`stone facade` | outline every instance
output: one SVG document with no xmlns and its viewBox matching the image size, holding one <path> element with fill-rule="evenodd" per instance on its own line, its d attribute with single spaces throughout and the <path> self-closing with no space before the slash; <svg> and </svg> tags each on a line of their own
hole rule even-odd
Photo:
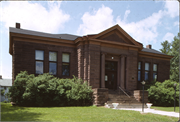
<svg viewBox="0 0 180 122">
<path fill-rule="evenodd" d="M 154 63 L 158 65 L 157 78 L 158 81 L 162 82 L 167 79 L 169 79 L 170 61 L 172 57 L 161 53 L 152 49 L 150 45 L 144 49 L 142 44 L 136 41 L 126 33 L 123 29 L 116 25 L 98 34 L 94 35 L 89 35 L 81 37 L 77 37 L 73 39 L 69 39 L 73 35 L 68 35 L 63 38 L 56 36 L 58 35 L 39 33 L 41 32 L 34 32 L 32 35 L 32 31 L 24 30 L 20 29 L 20 25 L 16 28 L 10 28 L 10 44 L 9 51 L 12 56 L 12 67 L 13 82 L 18 72 L 27 70 L 29 74 L 35 74 L 35 50 L 44 50 L 44 73 L 49 73 L 49 51 L 57 52 L 57 77 L 62 78 L 72 78 L 73 75 L 83 79 L 84 81 L 88 81 L 88 83 L 94 90 L 95 100 L 95 104 L 99 105 L 104 103 L 107 99 L 108 89 L 118 89 L 119 86 L 124 89 L 133 93 L 133 91 L 138 89 L 138 85 L 145 79 L 145 64 L 147 61 L 150 65 L 149 76 L 149 81 L 153 81 L 153 65 Z M 62 53 L 70 53 L 70 76 L 62 76 Z M 141 81 L 138 81 L 138 62 L 142 63 L 141 77 Z M 111 66 L 109 70 L 107 62 L 110 62 L 111 65 L 116 65 L 116 67 Z M 109 87 L 108 84 L 112 86 L 113 87 Z"/>
<path fill-rule="evenodd" d="M 139 102 L 143 102 L 143 90 L 134 90 L 134 95 L 135 99 Z M 144 91 L 144 103 L 148 103 L 148 91 Z"/>
<path fill-rule="evenodd" d="M 99 106 L 103 106 L 108 100 L 108 89 L 104 88 L 96 88 L 94 89 L 93 89 L 94 103 L 94 105 Z"/>
</svg>

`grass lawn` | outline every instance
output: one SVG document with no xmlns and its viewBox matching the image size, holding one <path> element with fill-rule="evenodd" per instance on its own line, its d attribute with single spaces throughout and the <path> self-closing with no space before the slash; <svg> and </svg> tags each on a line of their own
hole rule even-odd
<svg viewBox="0 0 180 122">
<path fill-rule="evenodd" d="M 160 110 L 165 111 L 169 111 L 174 112 L 174 107 L 163 107 L 155 106 L 151 106 L 151 109 Z M 175 112 L 179 112 L 179 107 L 176 107 Z"/>
<path fill-rule="evenodd" d="M 1 103 L 1 121 L 139 121 L 165 121 L 169 121 L 167 122 L 174 121 L 178 121 L 178 118 L 164 116 L 152 114 L 140 114 L 140 112 L 133 111 L 119 110 L 110 109 L 102 107 L 92 107 L 94 106 L 86 107 L 23 107 L 13 106 L 12 107 L 10 103 Z"/>
</svg>

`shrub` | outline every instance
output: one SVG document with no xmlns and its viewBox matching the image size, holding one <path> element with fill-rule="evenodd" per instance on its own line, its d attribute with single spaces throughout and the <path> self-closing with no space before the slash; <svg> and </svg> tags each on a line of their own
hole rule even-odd
<svg viewBox="0 0 180 122">
<path fill-rule="evenodd" d="M 174 93 L 175 93 L 174 89 L 174 85 L 175 83 L 177 84 L 176 89 L 176 103 L 178 103 L 179 99 L 178 100 L 179 92 L 179 84 L 177 82 L 169 80 L 165 80 L 165 81 L 161 83 L 162 82 L 156 82 L 155 85 L 151 86 L 148 90 L 149 93 L 148 98 L 151 103 L 153 103 L 153 105 L 162 106 L 173 106 L 174 104 Z"/>
<path fill-rule="evenodd" d="M 10 95 L 13 99 L 13 103 L 14 101 L 17 105 L 26 106 L 74 106 L 91 105 L 92 103 L 92 90 L 90 86 L 88 86 L 87 82 L 83 82 L 82 80 L 75 77 L 72 79 L 60 79 L 53 76 L 48 73 L 42 74 L 44 75 L 39 75 L 35 78 L 34 75 L 28 75 L 26 71 L 18 74 L 14 83 L 10 90 Z M 18 88 L 22 88 L 20 89 L 18 91 Z"/>
<path fill-rule="evenodd" d="M 5 90 L 3 89 L 1 89 L 1 95 L 4 96 Z"/>
</svg>

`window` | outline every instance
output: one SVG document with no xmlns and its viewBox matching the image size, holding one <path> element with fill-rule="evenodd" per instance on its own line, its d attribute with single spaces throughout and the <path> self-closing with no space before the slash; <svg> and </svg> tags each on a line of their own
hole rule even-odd
<svg viewBox="0 0 180 122">
<path fill-rule="evenodd" d="M 36 74 L 43 74 L 43 69 L 44 55 L 44 51 L 40 50 L 35 50 L 35 68 L 36 72 L 35 70 Z"/>
<path fill-rule="evenodd" d="M 62 75 L 65 76 L 69 76 L 70 75 L 69 70 L 70 72 L 70 54 L 66 53 L 63 53 L 62 56 Z"/>
<path fill-rule="evenodd" d="M 141 62 L 138 62 L 138 81 L 141 81 Z"/>
<path fill-rule="evenodd" d="M 149 81 L 149 63 L 145 63 L 145 81 Z"/>
<path fill-rule="evenodd" d="M 157 64 L 153 64 L 153 80 L 156 81 L 157 79 L 157 73 L 158 67 L 157 69 Z"/>
<path fill-rule="evenodd" d="M 53 75 L 56 75 L 57 73 L 57 52 L 49 52 L 49 73 Z"/>
</svg>

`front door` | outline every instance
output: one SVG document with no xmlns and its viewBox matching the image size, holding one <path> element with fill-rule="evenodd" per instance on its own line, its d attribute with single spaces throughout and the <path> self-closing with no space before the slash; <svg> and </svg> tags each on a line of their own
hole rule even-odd
<svg viewBox="0 0 180 122">
<path fill-rule="evenodd" d="M 105 64 L 105 87 L 109 89 L 114 89 L 114 91 L 117 87 L 117 62 L 111 61 L 106 61 Z"/>
</svg>

